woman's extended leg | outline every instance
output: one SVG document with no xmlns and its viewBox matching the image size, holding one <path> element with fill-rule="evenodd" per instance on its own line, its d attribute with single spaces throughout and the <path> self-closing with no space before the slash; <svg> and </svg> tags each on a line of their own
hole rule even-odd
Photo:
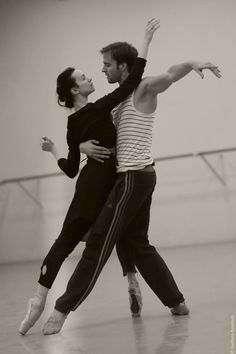
<svg viewBox="0 0 236 354">
<path fill-rule="evenodd" d="M 58 273 L 61 266 L 65 259 L 73 250 L 90 228 L 91 224 L 83 218 L 79 218 L 75 220 L 70 222 L 66 219 L 63 226 L 62 231 L 59 236 L 54 243 L 44 260 L 41 267 L 41 271 L 36 291 L 33 297 L 29 300 L 27 313 L 19 328 L 19 332 L 24 336 L 28 331 L 36 322 L 38 320 L 44 309 L 48 292 L 52 285 Z"/>
</svg>

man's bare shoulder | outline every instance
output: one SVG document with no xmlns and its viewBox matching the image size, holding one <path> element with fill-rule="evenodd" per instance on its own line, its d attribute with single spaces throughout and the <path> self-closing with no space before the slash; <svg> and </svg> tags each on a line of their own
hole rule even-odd
<svg viewBox="0 0 236 354">
<path fill-rule="evenodd" d="M 153 91 L 149 89 L 149 85 L 151 77 L 147 77 L 143 78 L 139 85 L 136 89 L 134 95 L 134 104 L 136 108 L 140 111 L 144 113 L 152 113 L 155 111 L 157 104 L 157 94 L 153 94 Z"/>
<path fill-rule="evenodd" d="M 149 76 L 142 78 L 142 79 L 137 88 L 136 91 L 145 92 L 148 90 L 148 86 L 151 78 L 151 76 Z"/>
<path fill-rule="evenodd" d="M 135 91 L 136 98 L 137 97 L 143 98 L 141 97 L 145 96 L 149 96 L 152 97 L 153 95 L 153 90 L 151 90 L 150 85 L 150 83 L 153 77 L 152 76 L 148 76 L 143 78 L 138 86 Z"/>
</svg>

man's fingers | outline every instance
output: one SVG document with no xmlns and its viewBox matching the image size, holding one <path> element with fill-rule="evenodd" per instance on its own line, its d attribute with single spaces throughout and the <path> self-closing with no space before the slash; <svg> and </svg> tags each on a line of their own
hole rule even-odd
<svg viewBox="0 0 236 354">
<path fill-rule="evenodd" d="M 99 154 L 107 155 L 110 156 L 111 152 L 111 151 L 107 149 L 102 147 L 97 146 L 93 148 L 94 152 L 94 153 Z"/>
<path fill-rule="evenodd" d="M 221 74 L 219 70 L 217 69 L 210 68 L 212 69 L 210 69 L 215 75 L 216 76 L 219 78 L 221 78 L 222 75 Z"/>
<path fill-rule="evenodd" d="M 160 20 L 158 19 L 152 19 L 148 22 L 147 27 L 147 28 L 149 31 L 153 31 L 153 32 L 160 27 Z"/>
<path fill-rule="evenodd" d="M 217 77 L 221 77 L 221 73 L 219 69 L 217 68 L 212 68 L 211 70 Z"/>
<path fill-rule="evenodd" d="M 211 63 L 206 63 L 205 67 L 203 68 L 205 69 L 209 69 L 213 74 L 219 78 L 221 77 L 221 73 L 218 67 L 218 66 L 215 65 Z"/>
<path fill-rule="evenodd" d="M 110 155 L 99 153 L 95 153 L 94 152 L 93 157 L 104 159 L 108 159 L 110 156 Z"/>
<path fill-rule="evenodd" d="M 206 62 L 200 65 L 196 65 L 195 68 L 193 68 L 198 75 L 203 79 L 204 78 L 203 71 L 206 70 L 210 70 L 216 77 L 221 78 L 221 73 L 218 67 L 219 66 L 217 66 L 210 62 Z"/>
<path fill-rule="evenodd" d="M 94 154 L 93 153 L 92 158 L 99 162 L 102 162 L 103 163 L 105 159 L 107 159 L 110 157 L 108 156 L 104 156 L 100 154 Z"/>
<path fill-rule="evenodd" d="M 160 19 L 154 18 L 153 18 L 148 21 L 148 25 L 158 23 L 160 23 Z"/>
<path fill-rule="evenodd" d="M 149 24 L 156 19 L 154 18 L 150 18 L 152 19 L 149 19 L 147 24 Z"/>
<path fill-rule="evenodd" d="M 213 69 L 219 72 L 220 72 L 220 71 L 217 65 L 213 64 L 209 62 L 206 63 L 204 68 L 209 69 Z"/>
<path fill-rule="evenodd" d="M 101 146 L 96 145 L 100 142 L 98 141 L 93 139 L 89 141 L 91 142 L 90 143 L 93 145 L 91 150 L 93 153 L 97 153 L 100 154 L 100 153 L 105 155 L 109 155 L 111 154 L 110 150 Z"/>
</svg>

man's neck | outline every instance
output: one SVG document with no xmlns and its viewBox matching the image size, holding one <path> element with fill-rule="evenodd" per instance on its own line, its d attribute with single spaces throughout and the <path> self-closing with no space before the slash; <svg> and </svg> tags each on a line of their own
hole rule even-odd
<svg viewBox="0 0 236 354">
<path fill-rule="evenodd" d="M 129 74 L 127 71 L 122 73 L 121 78 L 119 82 L 119 86 L 120 85 L 126 80 L 129 75 Z"/>
</svg>

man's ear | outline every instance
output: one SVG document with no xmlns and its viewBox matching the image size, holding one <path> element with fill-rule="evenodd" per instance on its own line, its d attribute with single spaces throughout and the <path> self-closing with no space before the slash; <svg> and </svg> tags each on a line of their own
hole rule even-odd
<svg viewBox="0 0 236 354">
<path fill-rule="evenodd" d="M 75 95 L 79 93 L 79 87 L 75 87 L 75 86 L 71 88 L 70 91 L 72 95 Z"/>
<path fill-rule="evenodd" d="M 126 71 L 128 68 L 127 63 L 123 62 L 124 63 L 120 63 L 118 66 L 119 70 L 122 72 Z"/>
</svg>

